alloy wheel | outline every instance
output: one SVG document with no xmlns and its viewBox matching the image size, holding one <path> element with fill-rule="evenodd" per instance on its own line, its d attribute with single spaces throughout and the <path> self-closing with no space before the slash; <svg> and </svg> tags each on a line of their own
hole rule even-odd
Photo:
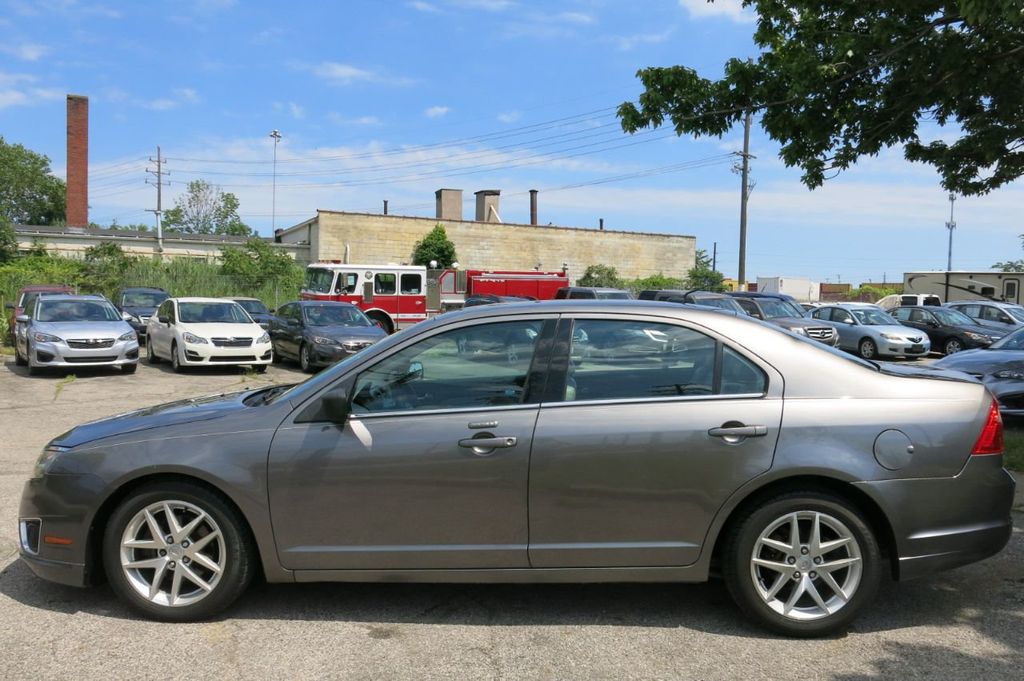
<svg viewBox="0 0 1024 681">
<path fill-rule="evenodd" d="M 307 373 L 311 371 L 311 361 L 309 355 L 309 345 L 303 344 L 300 349 L 300 367 L 302 371 Z"/>
<path fill-rule="evenodd" d="M 841 610 L 852 599 L 860 584 L 863 571 L 861 549 L 855 536 L 848 526 L 833 516 L 816 511 L 798 511 L 783 515 L 769 524 L 756 540 L 750 560 L 750 574 L 756 593 L 769 608 L 787 619 L 798 621 L 810 621 L 826 618 Z"/>
<path fill-rule="evenodd" d="M 963 345 L 958 339 L 952 338 L 947 341 L 944 348 L 946 354 L 953 354 L 962 350 L 963 350 Z"/>
<path fill-rule="evenodd" d="M 215 590 L 227 566 L 227 552 L 223 533 L 211 515 L 192 503 L 178 500 L 169 500 L 151 504 L 137 512 L 127 524 L 120 543 L 120 560 L 122 569 L 129 585 L 141 596 L 153 604 L 170 607 L 182 607 L 192 605 L 202 600 Z"/>
<path fill-rule="evenodd" d="M 863 358 L 870 359 L 876 355 L 876 347 L 873 341 L 866 339 L 860 343 L 860 353 Z"/>
</svg>

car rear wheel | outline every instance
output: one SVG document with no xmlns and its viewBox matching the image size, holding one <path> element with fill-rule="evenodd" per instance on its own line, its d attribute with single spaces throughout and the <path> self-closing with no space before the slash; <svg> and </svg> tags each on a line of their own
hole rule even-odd
<svg viewBox="0 0 1024 681">
<path fill-rule="evenodd" d="M 964 345 L 960 339 L 954 338 L 949 338 L 944 345 L 944 354 L 949 355 L 964 350 Z"/>
<path fill-rule="evenodd" d="M 877 354 L 877 346 L 873 340 L 865 338 L 861 340 L 858 347 L 860 356 L 866 359 L 873 359 Z"/>
<path fill-rule="evenodd" d="M 26 358 L 22 357 L 16 345 L 15 348 L 15 366 L 25 366 L 29 363 Z"/>
<path fill-rule="evenodd" d="M 172 370 L 177 373 L 182 373 L 185 368 L 181 365 L 178 348 L 176 342 L 173 342 L 170 350 Z"/>
<path fill-rule="evenodd" d="M 147 360 L 149 364 L 158 364 L 161 360 L 156 354 L 154 348 L 152 344 L 147 344 L 146 349 L 147 356 Z"/>
<path fill-rule="evenodd" d="M 301 370 L 306 373 L 313 373 L 314 369 L 308 344 L 304 343 L 300 346 L 299 355 L 299 362 Z"/>
<path fill-rule="evenodd" d="M 807 491 L 790 493 L 770 500 L 744 514 L 733 527 L 725 548 L 723 572 L 730 593 L 744 612 L 770 629 L 789 636 L 800 637 L 822 636 L 845 628 L 873 598 L 878 587 L 881 571 L 880 551 L 872 530 L 858 512 L 844 500 L 830 495 Z"/>
<path fill-rule="evenodd" d="M 114 591 L 133 608 L 151 618 L 166 621 L 194 621 L 208 618 L 224 610 L 243 592 L 253 576 L 255 554 L 245 523 L 236 510 L 215 494 L 201 487 L 183 482 L 164 482 L 142 487 L 125 500 L 114 512 L 105 528 L 103 547 L 104 568 Z"/>
</svg>

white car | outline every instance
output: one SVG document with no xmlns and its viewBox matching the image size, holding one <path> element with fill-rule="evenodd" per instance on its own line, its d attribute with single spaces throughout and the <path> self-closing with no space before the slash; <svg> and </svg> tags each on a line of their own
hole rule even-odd
<svg viewBox="0 0 1024 681">
<path fill-rule="evenodd" d="M 147 323 L 148 361 L 155 364 L 162 360 L 168 360 L 176 372 L 188 367 L 231 364 L 238 365 L 250 365 L 261 374 L 272 361 L 272 347 L 269 334 L 255 322 L 239 304 L 229 299 L 196 298 L 171 298 L 164 301 Z"/>
</svg>

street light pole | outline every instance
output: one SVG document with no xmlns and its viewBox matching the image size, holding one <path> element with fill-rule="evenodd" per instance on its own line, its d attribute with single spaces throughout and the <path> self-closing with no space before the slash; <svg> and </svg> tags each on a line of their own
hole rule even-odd
<svg viewBox="0 0 1024 681">
<path fill-rule="evenodd" d="M 954 205 L 956 198 L 955 194 L 951 193 L 948 196 L 950 204 L 950 220 L 945 224 L 949 233 L 948 240 L 947 269 L 945 279 L 945 302 L 949 302 L 950 273 L 952 266 L 952 253 L 953 233 L 956 227 L 956 223 L 954 219 Z"/>
<path fill-rule="evenodd" d="M 281 133 L 277 129 L 273 129 L 269 135 L 274 140 L 272 184 L 272 231 L 276 231 L 276 154 L 277 146 L 282 137 Z"/>
</svg>

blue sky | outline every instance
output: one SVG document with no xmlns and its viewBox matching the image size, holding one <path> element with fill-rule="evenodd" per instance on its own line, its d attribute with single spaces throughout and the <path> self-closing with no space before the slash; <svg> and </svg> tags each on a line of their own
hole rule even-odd
<svg viewBox="0 0 1024 681">
<path fill-rule="evenodd" d="M 473 190 L 502 189 L 501 217 L 508 222 L 528 222 L 528 189 L 540 189 L 540 223 L 593 227 L 603 217 L 607 228 L 696 235 L 701 249 L 718 242 L 718 268 L 735 277 L 738 245 L 739 182 L 728 154 L 741 148 L 741 129 L 718 138 L 677 138 L 665 129 L 629 137 L 617 127 L 613 107 L 641 92 L 634 73 L 645 66 L 683 64 L 715 77 L 728 57 L 754 56 L 752 16 L 734 0 L 649 0 L 627 3 L 610 0 L 417 0 L 280 3 L 237 0 L 179 0 L 174 3 L 0 0 L 0 135 L 50 156 L 56 174 L 65 174 L 65 93 L 90 97 L 90 218 L 99 224 L 151 222 L 156 190 L 144 183 L 147 160 L 161 144 L 171 184 L 164 191 L 165 209 L 190 179 L 204 178 L 239 196 L 243 219 L 266 235 L 272 230 L 273 128 L 284 135 L 277 150 L 276 225 L 290 226 L 324 209 L 377 212 L 386 198 L 393 213 L 433 216 L 433 191 L 441 187 L 463 188 L 470 217 Z M 888 150 L 810 193 L 777 158 L 778 146 L 754 128 L 747 277 L 785 275 L 832 281 L 900 280 L 904 271 L 945 268 L 949 204 L 932 169 L 903 161 L 901 149 Z M 954 269 L 984 269 L 999 260 L 1024 258 L 1019 238 L 1024 185 L 1020 182 L 987 196 L 957 200 Z"/>
</svg>

